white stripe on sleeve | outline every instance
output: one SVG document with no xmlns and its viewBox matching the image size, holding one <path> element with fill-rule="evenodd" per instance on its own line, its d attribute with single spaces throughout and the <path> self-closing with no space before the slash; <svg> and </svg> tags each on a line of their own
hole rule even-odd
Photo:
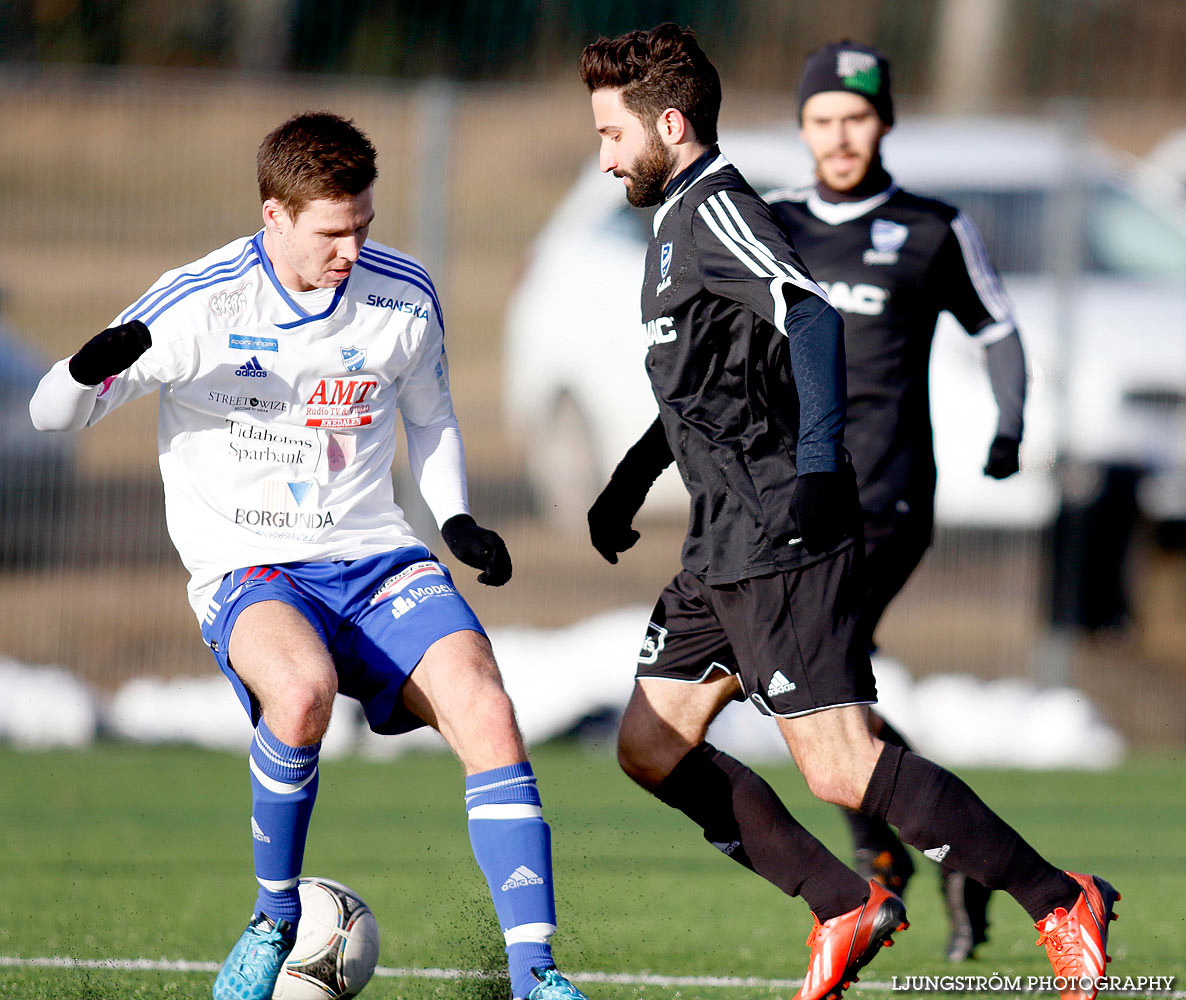
<svg viewBox="0 0 1186 1000">
<path fill-rule="evenodd" d="M 785 335 L 787 305 L 783 289 L 787 285 L 795 286 L 828 301 L 827 296 L 819 286 L 796 270 L 793 266 L 779 260 L 767 246 L 757 239 L 724 191 L 711 196 L 696 211 L 725 247 L 756 276 L 771 279 L 769 285 L 775 326 Z"/>
<path fill-rule="evenodd" d="M 771 277 L 772 273 L 770 269 L 764 266 L 751 255 L 743 251 L 736 241 L 724 230 L 716 218 L 709 210 L 707 201 L 697 209 L 698 213 L 725 247 L 755 275 L 759 277 Z"/>
<path fill-rule="evenodd" d="M 786 273 L 799 286 L 825 299 L 826 297 L 820 287 L 791 264 L 781 260 L 763 243 L 759 240 L 732 201 L 727 192 L 722 192 L 717 196 L 733 220 L 735 226 L 748 246 L 753 248 Z"/>
<path fill-rule="evenodd" d="M 1006 322 L 1013 323 L 1012 306 L 991 263 L 987 250 L 979 233 L 964 213 L 959 212 L 950 224 L 957 238 L 972 283 L 986 309 L 998 323 Z"/>
</svg>

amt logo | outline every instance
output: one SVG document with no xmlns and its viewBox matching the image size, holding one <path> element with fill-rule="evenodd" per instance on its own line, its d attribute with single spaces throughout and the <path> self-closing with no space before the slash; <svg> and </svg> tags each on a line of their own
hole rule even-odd
<svg viewBox="0 0 1186 1000">
<path fill-rule="evenodd" d="M 349 405 L 363 402 L 369 393 L 378 386 L 377 381 L 363 381 L 340 379 L 320 379 L 316 388 L 305 404 L 310 405 Z"/>
</svg>

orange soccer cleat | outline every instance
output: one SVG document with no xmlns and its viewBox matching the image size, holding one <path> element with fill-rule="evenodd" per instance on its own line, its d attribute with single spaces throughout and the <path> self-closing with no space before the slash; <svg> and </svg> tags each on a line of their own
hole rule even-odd
<svg viewBox="0 0 1186 1000">
<path fill-rule="evenodd" d="M 1034 926 L 1040 933 L 1036 943 L 1045 947 L 1056 977 L 1067 981 L 1060 993 L 1062 1000 L 1095 1000 L 1098 991 L 1097 980 L 1105 974 L 1106 964 L 1111 960 L 1106 951 L 1109 922 L 1117 918 L 1112 909 L 1121 896 L 1109 883 L 1099 877 L 1067 872 L 1083 889 L 1069 913 L 1060 906 Z"/>
<path fill-rule="evenodd" d="M 908 927 L 905 907 L 901 899 L 870 879 L 871 894 L 865 903 L 846 913 L 821 923 L 813 916 L 813 928 L 807 939 L 810 954 L 808 968 L 802 987 L 795 996 L 795 1000 L 838 1000 L 845 989 L 858 978 L 856 973 L 874 957 L 882 946 L 892 945 L 891 935 Z"/>
</svg>

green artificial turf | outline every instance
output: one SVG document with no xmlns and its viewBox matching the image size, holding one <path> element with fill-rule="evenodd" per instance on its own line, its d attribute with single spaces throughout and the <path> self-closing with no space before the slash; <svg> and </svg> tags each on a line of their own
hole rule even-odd
<svg viewBox="0 0 1186 1000">
<path fill-rule="evenodd" d="M 188 748 L 153 748 L 106 744 L 86 752 L 0 753 L 0 999 L 208 998 L 213 972 L 103 967 L 102 962 L 135 960 L 218 963 L 243 927 L 254 900 L 246 759 Z M 557 958 L 594 1000 L 628 998 L 734 1000 L 793 997 L 795 986 L 661 985 L 642 977 L 753 977 L 758 980 L 795 980 L 803 975 L 810 918 L 802 901 L 790 900 L 707 845 L 687 821 L 640 791 L 618 772 L 610 754 L 559 744 L 533 753 L 553 837 L 560 931 L 554 941 Z M 488 980 L 377 976 L 362 995 L 369 1000 L 504 999 L 501 940 L 485 884 L 469 853 L 459 766 L 445 755 L 414 755 L 388 763 L 355 759 L 323 762 L 320 793 L 304 870 L 352 885 L 374 908 L 382 936 L 380 965 L 388 969 L 494 972 Z M 1177 976 L 1174 991 L 1186 990 L 1186 791 L 1178 759 L 1141 759 L 1105 773 L 966 771 L 967 781 L 1051 860 L 1067 868 L 1103 874 L 1124 893 L 1110 947 L 1113 974 Z M 906 895 L 912 927 L 869 966 L 848 997 L 910 996 L 893 982 L 920 975 L 1043 976 L 1051 972 L 1024 911 L 1002 893 L 993 897 L 991 938 L 973 962 L 954 968 L 940 957 L 947 932 L 933 866 L 916 854 L 919 872 Z M 847 858 L 846 830 L 836 810 L 814 801 L 790 764 L 760 767 L 799 819 Z M 61 968 L 12 962 L 54 956 L 96 963 L 95 967 Z M 618 974 L 623 981 L 580 980 L 580 973 Z"/>
</svg>

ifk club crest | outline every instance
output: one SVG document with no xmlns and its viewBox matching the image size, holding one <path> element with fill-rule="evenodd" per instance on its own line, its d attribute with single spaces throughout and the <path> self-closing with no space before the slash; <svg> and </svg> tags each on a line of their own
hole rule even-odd
<svg viewBox="0 0 1186 1000">
<path fill-rule="evenodd" d="M 348 372 L 354 372 L 364 368 L 366 361 L 366 350 L 353 347 L 341 347 L 340 352 L 344 368 Z"/>
<path fill-rule="evenodd" d="M 862 256 L 863 263 L 867 265 L 895 265 L 899 259 L 899 251 L 905 243 L 909 235 L 909 228 L 899 223 L 883 219 L 874 219 L 870 231 L 871 248 L 865 251 Z"/>
</svg>

